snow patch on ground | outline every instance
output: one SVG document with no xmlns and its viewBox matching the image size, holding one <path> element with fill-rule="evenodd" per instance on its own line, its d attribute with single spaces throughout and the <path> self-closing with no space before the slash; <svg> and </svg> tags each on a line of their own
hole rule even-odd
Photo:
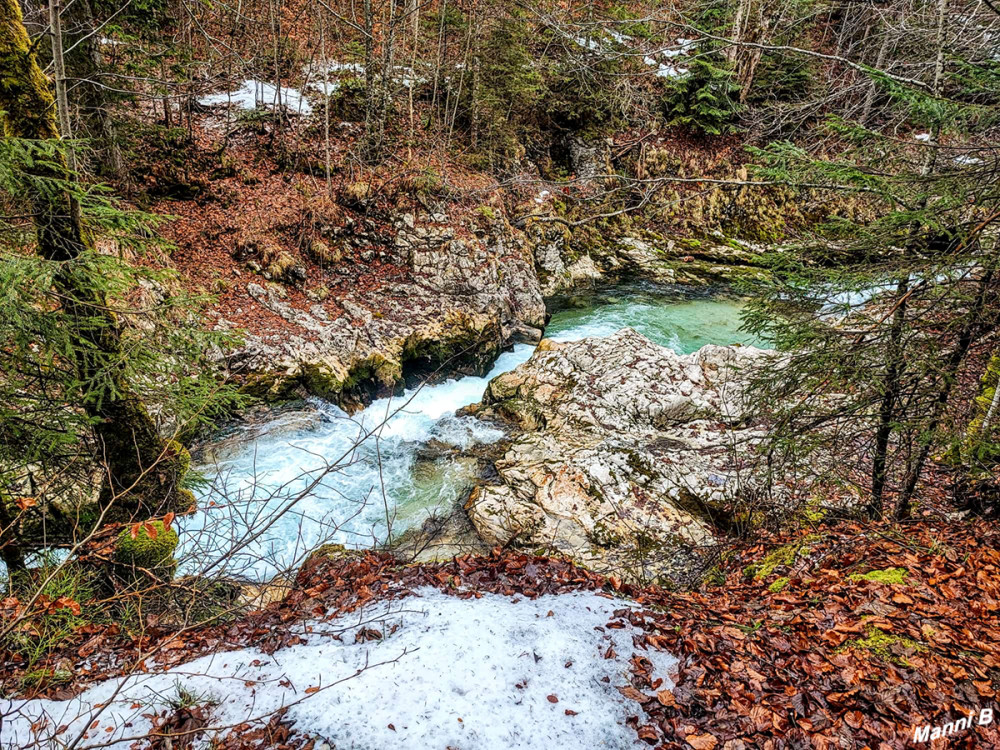
<svg viewBox="0 0 1000 750">
<path fill-rule="evenodd" d="M 984 163 L 983 159 L 967 154 L 961 154 L 953 158 L 954 163 L 963 166 L 976 166 Z"/>
<path fill-rule="evenodd" d="M 334 61 L 322 62 L 318 61 L 304 67 L 303 71 L 308 81 L 305 88 L 324 93 L 324 80 L 327 86 L 326 93 L 329 95 L 337 92 L 341 85 L 339 78 L 364 76 L 366 72 L 365 66 L 359 63 L 349 63 Z M 391 78 L 393 83 L 408 88 L 427 83 L 429 79 L 417 73 L 412 67 L 397 65 L 392 68 L 393 74 Z M 456 69 L 462 69 L 462 65 L 457 65 Z"/>
<path fill-rule="evenodd" d="M 241 109 L 248 110 L 275 107 L 279 102 L 279 90 L 272 84 L 247 78 L 239 88 L 232 92 L 212 94 L 199 98 L 198 103 L 204 106 L 214 106 L 232 104 Z M 289 113 L 295 114 L 310 115 L 313 110 L 307 99 L 297 89 L 283 86 L 280 91 L 280 103 L 284 105 Z"/>
<path fill-rule="evenodd" d="M 691 39 L 677 38 L 675 47 L 668 47 L 648 53 L 643 55 L 643 62 L 648 66 L 654 68 L 654 75 L 661 78 L 677 78 L 687 74 L 689 69 L 667 62 L 661 61 L 660 57 L 667 60 L 685 55 L 691 50 L 695 42 Z M 571 36 L 571 40 L 577 45 L 590 51 L 602 54 L 611 54 L 612 50 L 606 49 L 602 43 L 593 37 Z M 638 49 L 635 40 L 631 37 L 610 29 L 605 31 L 609 37 L 620 45 L 630 49 Z"/>
<path fill-rule="evenodd" d="M 627 715 L 641 713 L 640 704 L 625 699 L 616 688 L 627 685 L 634 628 L 606 629 L 614 611 L 630 605 L 589 592 L 544 596 L 532 601 L 491 594 L 465 600 L 425 587 L 417 597 L 373 604 L 363 611 L 329 620 L 302 623 L 302 643 L 268 655 L 254 648 L 214 654 L 165 671 L 106 681 L 69 700 L 0 700 L 0 746 L 14 748 L 47 747 L 72 740 L 81 730 L 93 726 L 79 747 L 111 746 L 123 749 L 150 730 L 149 714 L 177 695 L 178 683 L 191 693 L 216 699 L 211 726 L 225 727 L 268 716 L 283 706 L 298 732 L 323 738 L 333 746 L 355 749 L 460 747 L 464 750 L 510 748 L 622 748 L 639 746 L 635 733 L 623 724 Z M 668 653 L 649 651 L 655 677 L 662 678 L 667 689 L 677 661 Z M 360 628 L 379 630 L 382 640 L 355 640 Z M 206 747 L 212 737 L 202 736 L 199 741 Z M 604 659 L 610 645 L 616 655 Z"/>
<path fill-rule="evenodd" d="M 688 68 L 679 67 L 668 63 L 664 63 L 651 56 L 645 56 L 644 61 L 648 66 L 656 68 L 655 75 L 662 78 L 676 78 L 684 75 L 688 72 Z"/>
</svg>

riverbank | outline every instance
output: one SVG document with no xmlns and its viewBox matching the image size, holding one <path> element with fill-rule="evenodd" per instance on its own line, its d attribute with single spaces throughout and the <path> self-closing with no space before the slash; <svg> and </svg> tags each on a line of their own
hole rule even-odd
<svg viewBox="0 0 1000 750">
<path fill-rule="evenodd" d="M 186 726 L 197 738 L 212 738 L 222 747 L 241 750 L 280 738 L 280 746 L 316 750 L 326 741 L 321 707 L 340 691 L 352 691 L 355 667 L 335 655 L 359 643 L 372 666 L 390 656 L 400 663 L 372 669 L 382 691 L 393 678 L 376 670 L 407 670 L 407 657 L 397 645 L 425 645 L 391 632 L 396 618 L 369 620 L 387 601 L 395 611 L 420 611 L 418 596 L 428 586 L 477 612 L 476 597 L 504 597 L 525 620 L 509 624 L 494 617 L 488 626 L 505 637 L 528 637 L 514 655 L 506 645 L 493 667 L 515 655 L 525 675 L 557 665 L 562 686 L 549 688 L 544 681 L 521 686 L 514 671 L 485 672 L 504 684 L 489 693 L 502 703 L 493 714 L 519 727 L 532 716 L 540 739 L 596 717 L 579 709 L 603 691 L 599 681 L 580 686 L 569 677 L 576 669 L 593 667 L 529 645 L 550 617 L 555 624 L 574 613 L 584 594 L 611 597 L 585 617 L 603 617 L 596 635 L 634 634 L 608 653 L 587 657 L 621 678 L 603 709 L 613 713 L 602 721 L 605 733 L 628 727 L 635 747 L 748 748 L 802 744 L 831 749 L 841 744 L 904 747 L 912 740 L 913 728 L 959 718 L 977 706 L 995 705 L 1000 655 L 997 575 L 1000 540 L 989 521 L 956 517 L 928 491 L 926 510 L 909 524 L 876 523 L 863 528 L 851 521 L 814 521 L 738 550 L 721 561 L 714 576 L 689 593 L 635 587 L 548 558 L 506 553 L 433 564 L 403 565 L 389 555 L 375 553 L 318 555 L 303 568 L 288 595 L 260 610 L 219 624 L 188 631 L 162 626 L 149 628 L 141 640 L 104 633 L 81 633 L 52 658 L 71 678 L 27 692 L 56 702 L 6 703 L 2 740 L 9 744 L 21 730 L 36 741 L 57 735 L 64 712 L 80 707 L 69 699 L 90 684 L 110 684 L 141 660 L 145 678 L 170 682 L 196 660 L 209 657 L 217 671 L 240 649 L 260 649 L 258 668 L 271 669 L 272 679 L 233 689 L 240 695 L 252 687 L 263 702 L 284 701 L 290 710 L 259 718 L 255 710 L 233 718 L 239 727 L 218 727 L 216 709 L 201 699 L 178 708 L 148 695 L 129 710 L 150 713 L 163 732 Z M 377 702 L 362 713 L 379 719 L 354 738 L 356 747 L 375 750 L 383 734 L 406 748 L 408 733 L 443 741 L 463 725 L 463 741 L 473 748 L 484 730 L 482 714 L 459 711 L 466 699 L 478 704 L 479 679 L 462 686 L 470 698 L 446 696 L 440 664 L 408 673 L 414 693 L 443 701 L 455 715 L 428 725 L 411 703 Z M 309 640 L 302 627 L 319 613 L 328 627 L 350 612 L 356 617 L 325 655 L 294 674 L 280 672 L 285 656 Z M 970 747 L 1000 743 L 996 725 L 975 728 L 955 739 Z M 100 744 L 128 729 L 108 722 L 106 713 L 80 748 Z M 668 653 L 678 660 L 665 681 L 653 666 Z M 33 735 L 25 722 L 48 709 L 48 721 L 37 721 Z M 19 676 L 16 662 L 5 670 L 6 685 Z"/>
</svg>

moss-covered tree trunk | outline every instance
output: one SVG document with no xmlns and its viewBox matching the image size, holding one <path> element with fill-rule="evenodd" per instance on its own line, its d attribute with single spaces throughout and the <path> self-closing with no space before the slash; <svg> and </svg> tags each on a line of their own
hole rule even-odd
<svg viewBox="0 0 1000 750">
<path fill-rule="evenodd" d="M 68 192 L 37 192 L 33 197 L 38 254 L 47 261 L 59 264 L 54 283 L 69 323 L 80 339 L 71 356 L 80 385 L 81 406 L 93 421 L 100 453 L 99 458 L 107 472 L 100 500 L 114 519 L 147 518 L 167 510 L 185 509 L 193 498 L 178 485 L 187 469 L 188 454 L 177 442 L 162 439 L 146 409 L 123 376 L 124 352 L 119 322 L 108 306 L 88 260 L 92 247 Z M 0 104 L 4 136 L 38 141 L 59 139 L 55 104 L 49 81 L 40 68 L 23 22 L 18 0 L 0 0 Z M 64 167 L 38 166 L 40 177 L 64 179 L 70 176 Z"/>
</svg>

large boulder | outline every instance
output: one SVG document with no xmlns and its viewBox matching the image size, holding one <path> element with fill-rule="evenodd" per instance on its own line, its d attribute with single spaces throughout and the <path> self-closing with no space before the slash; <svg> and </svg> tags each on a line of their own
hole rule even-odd
<svg viewBox="0 0 1000 750">
<path fill-rule="evenodd" d="M 747 450 L 761 434 L 740 424 L 744 413 L 740 372 L 768 353 L 755 348 L 707 346 L 690 355 L 680 355 L 627 328 L 612 336 L 560 344 L 544 339 L 530 361 L 490 382 L 482 402 L 472 409 L 482 417 L 511 421 L 520 433 L 496 462 L 497 481 L 477 487 L 466 504 L 466 511 L 483 540 L 492 545 L 514 545 L 558 551 L 603 572 L 613 572 L 639 581 L 672 576 L 691 568 L 691 558 L 714 544 L 715 523 L 743 484 L 732 446 Z"/>
</svg>

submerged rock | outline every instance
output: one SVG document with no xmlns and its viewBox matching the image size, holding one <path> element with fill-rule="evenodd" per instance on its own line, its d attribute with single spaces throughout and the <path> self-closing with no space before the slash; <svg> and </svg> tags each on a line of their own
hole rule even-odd
<svg viewBox="0 0 1000 750">
<path fill-rule="evenodd" d="M 521 433 L 496 463 L 498 481 L 475 488 L 465 507 L 480 536 L 490 545 L 517 545 L 563 552 L 595 569 L 641 580 L 673 575 L 686 568 L 699 550 L 715 543 L 713 518 L 742 486 L 730 449 L 731 445 L 751 446 L 761 433 L 739 425 L 744 412 L 740 372 L 768 353 L 752 347 L 706 346 L 691 355 L 679 355 L 627 328 L 612 336 L 562 344 L 545 339 L 529 362 L 492 380 L 476 412 L 482 417 L 494 417 L 514 423 Z"/>
</svg>

